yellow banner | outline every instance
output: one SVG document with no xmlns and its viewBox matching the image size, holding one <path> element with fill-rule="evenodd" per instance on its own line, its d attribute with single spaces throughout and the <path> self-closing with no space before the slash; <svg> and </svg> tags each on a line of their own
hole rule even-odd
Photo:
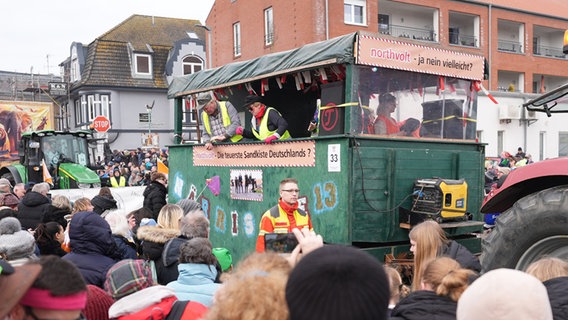
<svg viewBox="0 0 568 320">
<path fill-rule="evenodd" d="M 484 68 L 484 60 L 483 56 L 452 51 L 434 48 L 361 34 L 358 41 L 357 60 L 357 64 L 369 65 L 374 66 L 395 69 L 446 76 L 474 80 L 483 80 Z"/>
<path fill-rule="evenodd" d="M 203 146 L 197 146 L 193 148 L 193 166 L 209 166 L 254 167 L 311 167 L 315 166 L 315 141 L 310 140 L 304 141 L 290 141 L 278 142 L 271 144 L 257 143 L 259 144 L 236 144 L 218 145 L 214 146 L 212 150 L 208 150 Z"/>
</svg>

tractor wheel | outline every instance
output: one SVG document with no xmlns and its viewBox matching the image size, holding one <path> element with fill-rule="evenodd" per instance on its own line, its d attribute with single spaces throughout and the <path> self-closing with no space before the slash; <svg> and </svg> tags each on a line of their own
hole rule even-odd
<svg viewBox="0 0 568 320">
<path fill-rule="evenodd" d="M 534 194 L 529 195 L 517 201 L 511 208 L 500 215 L 496 220 L 495 227 L 482 242 L 482 254 L 480 258 L 483 272 L 498 268 L 512 268 L 524 271 L 529 264 L 545 256 L 561 258 L 568 261 L 568 185 L 543 190 Z"/>
</svg>

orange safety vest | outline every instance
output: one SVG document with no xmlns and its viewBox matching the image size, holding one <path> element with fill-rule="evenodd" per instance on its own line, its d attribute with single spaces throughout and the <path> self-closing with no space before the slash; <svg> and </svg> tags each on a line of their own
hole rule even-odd
<svg viewBox="0 0 568 320">
<path fill-rule="evenodd" d="M 287 214 L 278 204 L 264 213 L 261 219 L 259 235 L 257 239 L 256 250 L 258 252 L 264 252 L 264 235 L 268 233 L 287 233 L 292 232 L 291 224 Z M 313 231 L 310 217 L 306 212 L 300 209 L 298 209 L 293 212 L 293 216 L 296 223 L 296 228 L 301 229 L 306 227 Z M 270 220 L 269 227 L 263 223 L 266 219 Z"/>
</svg>

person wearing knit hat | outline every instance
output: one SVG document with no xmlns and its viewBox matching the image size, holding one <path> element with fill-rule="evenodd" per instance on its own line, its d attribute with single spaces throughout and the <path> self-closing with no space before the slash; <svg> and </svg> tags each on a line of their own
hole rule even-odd
<svg viewBox="0 0 568 320">
<path fill-rule="evenodd" d="M 28 260 L 37 258 L 34 253 L 35 249 L 35 241 L 34 237 L 30 232 L 23 230 L 19 221 L 19 220 L 13 217 L 8 217 L 0 220 L 0 254 L 13 266 L 21 265 L 27 262 Z"/>
<path fill-rule="evenodd" d="M 109 320 L 108 313 L 111 306 L 114 302 L 113 298 L 106 292 L 102 289 L 94 285 L 87 285 L 87 300 L 86 305 L 83 311 L 84 316 L 89 320 Z"/>
<path fill-rule="evenodd" d="M 202 210 L 201 204 L 198 202 L 194 200 L 188 199 L 182 199 L 177 202 L 177 204 L 183 209 L 184 215 L 185 215 L 192 211 L 198 210 Z"/>
<path fill-rule="evenodd" d="M 7 317 L 14 320 L 33 319 L 84 319 L 82 312 L 86 305 L 87 301 L 87 288 L 85 282 L 76 267 L 71 263 L 53 255 L 49 255 L 40 257 L 39 261 L 31 262 L 27 265 L 41 265 L 41 271 L 32 285 L 25 293 L 19 301 L 8 313 Z"/>
<path fill-rule="evenodd" d="M 220 265 L 223 272 L 227 272 L 231 270 L 232 268 L 232 256 L 230 252 L 227 248 L 213 248 L 212 252 L 217 259 Z"/>
<path fill-rule="evenodd" d="M 501 268 L 489 271 L 473 282 L 464 292 L 458 301 L 457 314 L 457 320 L 480 320 L 490 319 L 495 320 L 516 319 L 549 320 L 553 319 L 551 307 L 545 286 L 535 277 L 519 270 Z"/>
<path fill-rule="evenodd" d="M 31 286 L 41 271 L 41 266 L 37 264 L 30 264 L 17 267 L 13 267 L 6 261 L 0 258 L 0 319 L 3 319 L 18 302 Z"/>
<path fill-rule="evenodd" d="M 104 284 L 104 287 L 106 291 L 113 299 L 118 300 L 128 295 L 146 288 L 157 284 L 149 262 L 139 259 L 126 259 L 117 263 L 110 268 L 107 273 L 107 278 Z"/>
<path fill-rule="evenodd" d="M 389 282 L 383 267 L 376 258 L 358 249 L 352 247 L 335 245 L 328 245 L 315 250 L 303 257 L 291 272 L 287 283 L 285 293 L 290 315 L 290 320 L 317 319 L 335 319 L 382 320 L 387 318 L 388 306 L 390 297 Z"/>
</svg>

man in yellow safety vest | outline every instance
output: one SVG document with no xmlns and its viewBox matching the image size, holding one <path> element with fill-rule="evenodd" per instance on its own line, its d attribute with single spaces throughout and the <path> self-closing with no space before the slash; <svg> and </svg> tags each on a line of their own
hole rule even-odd
<svg viewBox="0 0 568 320">
<path fill-rule="evenodd" d="M 202 138 L 207 150 L 211 150 L 215 142 L 229 141 L 236 142 L 242 139 L 242 136 L 236 134 L 236 129 L 241 126 L 237 111 L 229 101 L 217 101 L 211 92 L 203 92 L 198 95 L 197 99 L 198 107 L 202 109 L 201 116 L 201 120 L 203 125 L 202 132 Z"/>
</svg>

